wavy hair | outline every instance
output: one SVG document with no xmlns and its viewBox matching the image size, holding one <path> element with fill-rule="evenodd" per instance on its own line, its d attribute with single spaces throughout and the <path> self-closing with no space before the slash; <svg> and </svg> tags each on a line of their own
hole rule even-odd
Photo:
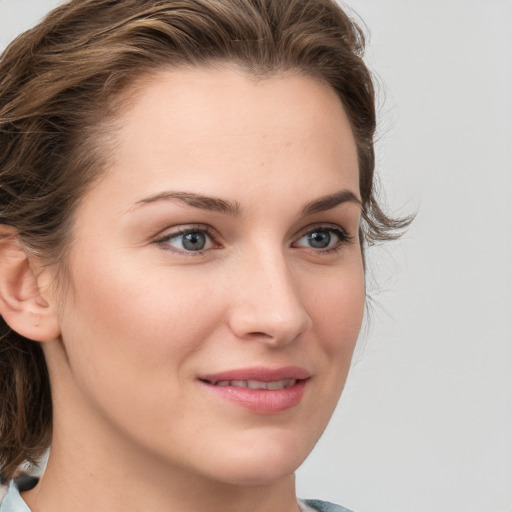
<svg viewBox="0 0 512 512">
<path fill-rule="evenodd" d="M 362 59 L 365 41 L 362 31 L 333 0 L 72 0 L 51 11 L 40 24 L 16 38 L 7 48 L 0 59 L 0 223 L 15 228 L 19 241 L 29 251 L 65 269 L 65 254 L 76 205 L 91 184 L 108 166 L 107 150 L 115 116 L 126 106 L 130 86 L 140 77 L 163 68 L 229 62 L 254 75 L 263 77 L 289 70 L 297 71 L 321 80 L 336 91 L 346 110 L 357 145 L 362 206 L 361 240 L 363 246 L 398 237 L 409 219 L 394 219 L 384 213 L 376 197 L 374 187 L 374 135 L 376 124 L 372 77 Z M 35 462 L 51 443 L 52 415 L 51 392 L 46 364 L 39 344 L 16 334 L 0 317 L 0 478 L 4 481 L 12 479 L 21 462 Z"/>
</svg>

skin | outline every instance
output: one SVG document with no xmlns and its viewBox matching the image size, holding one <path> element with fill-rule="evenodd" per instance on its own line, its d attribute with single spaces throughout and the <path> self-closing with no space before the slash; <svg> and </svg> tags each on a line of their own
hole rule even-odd
<svg viewBox="0 0 512 512">
<path fill-rule="evenodd" d="M 64 299 L 43 285 L 48 269 L 38 274 L 39 288 L 54 315 L 59 335 L 43 343 L 54 394 L 54 437 L 47 472 L 38 486 L 23 497 L 36 512 L 149 510 L 210 511 L 297 511 L 293 474 L 320 437 L 335 407 L 344 384 L 362 320 L 364 301 L 364 275 L 358 232 L 360 213 L 356 148 L 347 117 L 335 92 L 320 82 L 298 74 L 277 75 L 259 80 L 228 67 L 221 69 L 184 69 L 161 72 L 143 82 L 134 101 L 121 117 L 110 168 L 79 203 L 68 262 L 72 281 Z M 220 398 L 200 384 L 198 375 L 254 366 L 276 368 L 293 365 L 307 369 L 311 373 L 301 403 L 278 414 L 259 414 Z M 153 199 L 166 191 L 194 193 L 230 202 L 239 212 L 211 211 L 179 199 Z M 176 232 L 184 228 L 202 229 L 207 226 L 213 236 L 202 251 L 186 251 Z M 341 191 L 350 192 L 355 198 L 319 212 L 303 213 L 308 204 Z M 330 251 L 312 247 L 305 234 L 317 232 L 331 236 Z"/>
</svg>

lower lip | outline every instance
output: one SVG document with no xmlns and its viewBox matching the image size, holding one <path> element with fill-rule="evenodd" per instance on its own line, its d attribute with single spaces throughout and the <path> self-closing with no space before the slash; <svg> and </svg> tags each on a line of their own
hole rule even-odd
<svg viewBox="0 0 512 512">
<path fill-rule="evenodd" d="M 231 386 L 218 386 L 204 382 L 202 384 L 222 398 L 244 408 L 248 409 L 256 413 L 269 415 L 281 413 L 299 404 L 304 394 L 308 379 L 300 380 L 294 385 L 288 388 L 275 390 L 269 390 L 255 389 Z"/>
</svg>

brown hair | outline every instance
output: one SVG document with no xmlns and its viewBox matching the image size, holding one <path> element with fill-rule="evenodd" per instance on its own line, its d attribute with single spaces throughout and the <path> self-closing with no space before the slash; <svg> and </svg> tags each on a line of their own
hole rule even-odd
<svg viewBox="0 0 512 512">
<path fill-rule="evenodd" d="M 374 156 L 373 141 L 375 126 L 374 92 L 371 76 L 362 59 L 364 37 L 358 26 L 331 0 L 71 0 L 53 11 L 37 26 L 18 37 L 6 50 L 0 60 L 0 223 L 14 227 L 23 246 L 50 262 L 62 264 L 69 237 L 74 207 L 92 181 L 107 165 L 105 146 L 108 142 L 109 123 L 123 105 L 122 92 L 139 77 L 164 67 L 185 65 L 200 66 L 215 62 L 230 62 L 255 75 L 264 76 L 281 71 L 295 70 L 323 80 L 337 92 L 349 117 L 357 145 L 360 171 L 360 190 L 363 206 L 362 245 L 395 238 L 408 221 L 392 219 L 383 213 L 374 194 Z M 52 407 L 47 368 L 39 345 L 18 335 L 0 317 L 0 479 L 11 479 L 20 463 L 37 459 L 49 445 L 51 439 Z"/>
</svg>

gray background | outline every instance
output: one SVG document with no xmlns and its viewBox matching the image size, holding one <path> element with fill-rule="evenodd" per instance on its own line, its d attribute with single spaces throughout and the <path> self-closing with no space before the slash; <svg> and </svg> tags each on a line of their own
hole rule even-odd
<svg viewBox="0 0 512 512">
<path fill-rule="evenodd" d="M 379 78 L 379 116 L 378 167 L 390 209 L 405 212 L 418 211 L 418 218 L 402 242 L 371 250 L 370 288 L 377 304 L 363 333 L 351 375 L 339 407 L 322 440 L 297 476 L 300 495 L 328 499 L 363 512 L 512 512 L 512 271 L 512 209 L 509 199 L 512 186 L 512 2 L 508 0 L 352 0 L 346 3 L 364 19 L 371 33 L 367 61 Z M 0 48 L 59 2 L 48 0 L 0 0 Z"/>
</svg>

